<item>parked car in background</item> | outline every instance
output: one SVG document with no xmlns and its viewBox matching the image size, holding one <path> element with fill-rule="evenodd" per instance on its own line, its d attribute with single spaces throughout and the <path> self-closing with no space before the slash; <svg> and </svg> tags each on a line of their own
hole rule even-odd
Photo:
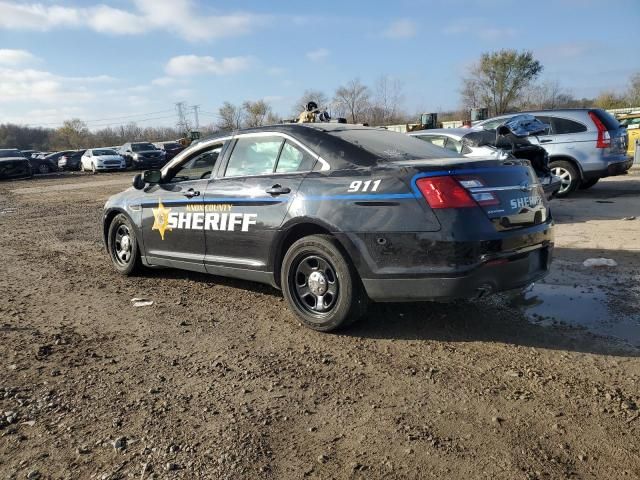
<svg viewBox="0 0 640 480">
<path fill-rule="evenodd" d="M 601 109 L 564 109 L 521 112 L 533 115 L 541 121 L 549 125 L 548 131 L 538 137 L 539 143 L 549 152 L 549 164 L 553 174 L 561 178 L 562 184 L 557 196 L 564 197 L 579 188 L 584 189 L 589 188 L 596 184 L 600 178 L 617 175 L 625 174 L 631 166 L 632 161 L 627 155 L 627 132 L 611 114 Z M 494 130 L 516 114 L 510 114 L 485 120 L 474 125 L 473 129 L 489 129 Z"/>
<path fill-rule="evenodd" d="M 409 135 L 437 146 L 472 159 L 496 159 L 503 160 L 509 157 L 509 152 L 490 143 L 480 142 L 473 138 L 479 131 L 466 128 L 449 128 L 447 129 L 431 129 L 412 132 Z M 561 189 L 561 180 L 550 172 L 548 164 L 548 158 L 543 152 L 537 158 L 523 157 L 532 160 L 532 165 L 543 187 L 546 196 L 548 200 Z M 520 158 L 518 152 L 512 152 L 516 158 Z M 493 140 L 495 144 L 495 135 Z"/>
<path fill-rule="evenodd" d="M 66 153 L 59 157 L 58 162 L 58 168 L 62 170 L 80 170 L 80 164 L 82 156 L 86 150 L 78 150 Z"/>
<path fill-rule="evenodd" d="M 57 161 L 49 159 L 45 156 L 41 156 L 37 154 L 35 154 L 28 157 L 28 160 L 34 173 L 47 174 L 52 172 L 56 172 L 58 169 Z"/>
<path fill-rule="evenodd" d="M 24 157 L 28 159 L 32 158 L 33 155 L 41 152 L 37 151 L 38 150 L 20 150 Z"/>
<path fill-rule="evenodd" d="M 640 139 L 640 112 L 635 114 L 630 114 L 619 116 L 618 119 L 621 126 L 627 129 L 628 142 L 627 155 L 632 158 L 634 157 L 636 145 L 636 141 Z"/>
<path fill-rule="evenodd" d="M 164 151 L 158 149 L 151 142 L 133 142 L 131 143 L 125 143 L 120 149 L 118 153 L 124 157 L 127 165 L 135 169 L 161 168 L 166 162 L 166 155 Z"/>
<path fill-rule="evenodd" d="M 80 170 L 85 171 L 89 170 L 95 173 L 99 171 L 114 170 L 122 170 L 126 169 L 126 163 L 123 157 L 116 152 L 115 150 L 106 148 L 87 149 L 82 156 Z"/>
<path fill-rule="evenodd" d="M 21 178 L 27 178 L 32 176 L 32 171 L 31 166 L 27 158 L 18 149 L 0 149 L 0 179 Z"/>
<path fill-rule="evenodd" d="M 166 161 L 170 160 L 183 150 L 185 147 L 179 143 L 175 141 L 170 141 L 166 142 L 157 142 L 153 145 L 160 150 L 164 151 L 166 155 Z"/>
</svg>

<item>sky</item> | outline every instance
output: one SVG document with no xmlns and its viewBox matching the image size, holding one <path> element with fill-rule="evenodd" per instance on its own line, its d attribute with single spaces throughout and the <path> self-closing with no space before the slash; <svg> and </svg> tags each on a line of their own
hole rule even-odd
<svg viewBox="0 0 640 480">
<path fill-rule="evenodd" d="M 640 70 L 640 0 L 617 0 L 614 6 L 600 0 L 540 0 L 533 2 L 502 0 L 397 0 L 393 1 L 329 0 L 316 1 L 268 0 L 205 1 L 201 0 L 119 0 L 113 1 L 45 0 L 38 2 L 0 1 L 0 121 L 55 128 L 68 118 L 81 118 L 93 129 L 135 121 L 141 126 L 172 125 L 176 123 L 175 102 L 199 106 L 201 125 L 216 122 L 216 113 L 223 102 L 266 99 L 276 113 L 288 117 L 305 89 L 323 90 L 330 97 L 337 87 L 355 78 L 372 87 L 382 75 L 402 85 L 404 108 L 409 112 L 447 111 L 459 108 L 460 79 L 481 53 L 506 48 L 531 50 L 544 67 L 541 81 L 554 81 L 578 97 L 592 97 L 604 90 L 624 91 L 631 74 Z"/>
</svg>

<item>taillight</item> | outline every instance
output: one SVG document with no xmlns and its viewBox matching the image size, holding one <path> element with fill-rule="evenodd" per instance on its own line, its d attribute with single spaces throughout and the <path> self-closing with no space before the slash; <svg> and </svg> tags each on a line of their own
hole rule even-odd
<svg viewBox="0 0 640 480">
<path fill-rule="evenodd" d="M 499 200 L 494 193 L 487 191 L 471 191 L 471 197 L 481 206 L 491 206 L 500 204 Z M 475 177 L 468 177 L 456 177 L 456 180 L 465 188 L 469 190 L 472 189 L 481 189 L 487 185 L 479 178 Z"/>
<path fill-rule="evenodd" d="M 599 148 L 608 148 L 611 144 L 611 140 L 609 132 L 601 120 L 600 120 L 595 112 L 592 111 L 588 113 L 595 125 L 598 133 L 596 147 Z"/>
<path fill-rule="evenodd" d="M 455 208 L 462 208 L 475 207 L 478 205 L 466 189 L 451 176 L 441 176 L 439 177 L 431 177 L 421 178 L 416 181 L 416 185 L 432 209 Z"/>
</svg>

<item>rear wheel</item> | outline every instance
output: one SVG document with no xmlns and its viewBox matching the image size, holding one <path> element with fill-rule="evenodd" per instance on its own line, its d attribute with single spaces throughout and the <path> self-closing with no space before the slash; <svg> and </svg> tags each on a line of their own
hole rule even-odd
<svg viewBox="0 0 640 480">
<path fill-rule="evenodd" d="M 134 229 L 129 219 L 123 214 L 119 214 L 114 217 L 109 227 L 108 236 L 108 251 L 112 261 L 117 271 L 123 275 L 131 275 L 140 269 L 141 264 L 140 260 L 140 256 Z"/>
<path fill-rule="evenodd" d="M 50 173 L 50 168 L 47 164 L 43 163 L 38 166 L 38 170 L 40 174 L 45 174 Z"/>
<path fill-rule="evenodd" d="M 588 189 L 595 185 L 599 180 L 599 178 L 595 178 L 587 181 L 581 182 L 579 189 L 584 190 Z"/>
<path fill-rule="evenodd" d="M 281 284 L 284 295 L 291 308 L 305 325 L 317 331 L 328 332 L 350 324 L 362 316 L 366 310 L 367 300 L 356 272 L 341 252 L 336 240 L 329 235 L 313 235 L 298 240 L 286 251 L 281 270 Z"/>
<path fill-rule="evenodd" d="M 576 190 L 580 182 L 579 173 L 574 165 L 570 162 L 562 160 L 552 161 L 549 166 L 553 175 L 558 176 L 561 180 L 561 186 L 559 190 L 556 194 L 556 197 L 562 198 L 567 196 L 571 193 Z"/>
</svg>

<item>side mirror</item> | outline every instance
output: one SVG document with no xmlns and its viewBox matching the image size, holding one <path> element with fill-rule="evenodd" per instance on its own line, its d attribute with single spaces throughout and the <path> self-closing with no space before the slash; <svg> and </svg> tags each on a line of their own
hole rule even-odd
<svg viewBox="0 0 640 480">
<path fill-rule="evenodd" d="M 142 177 L 145 183 L 156 184 L 160 183 L 162 179 L 162 175 L 160 170 L 148 170 L 143 172 Z"/>
<path fill-rule="evenodd" d="M 134 188 L 138 190 L 143 190 L 146 184 L 142 176 L 142 174 L 138 173 L 133 177 L 133 181 L 132 183 Z"/>
</svg>

